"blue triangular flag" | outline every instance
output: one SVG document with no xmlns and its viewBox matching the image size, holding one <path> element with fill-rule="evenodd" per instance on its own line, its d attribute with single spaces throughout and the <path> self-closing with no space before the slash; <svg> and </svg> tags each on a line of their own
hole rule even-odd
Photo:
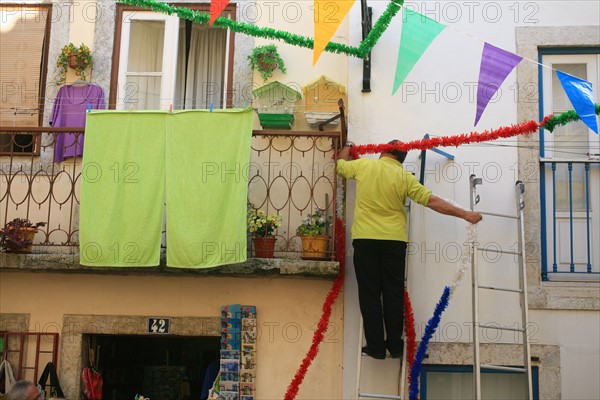
<svg viewBox="0 0 600 400">
<path fill-rule="evenodd" d="M 565 91 L 577 114 L 584 123 L 598 135 L 598 126 L 595 111 L 595 103 L 591 83 L 584 80 L 557 70 L 556 72 L 562 86 Z"/>
</svg>

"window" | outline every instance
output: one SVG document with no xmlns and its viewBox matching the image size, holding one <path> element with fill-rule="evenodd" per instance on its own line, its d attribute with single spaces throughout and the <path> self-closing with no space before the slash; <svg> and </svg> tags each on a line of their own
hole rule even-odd
<svg viewBox="0 0 600 400">
<path fill-rule="evenodd" d="M 43 114 L 47 58 L 51 15 L 51 5 L 1 4 L 0 9 L 0 86 L 2 95 L 0 102 L 0 127 L 5 128 L 5 132 L 0 135 L 0 154 L 15 153 L 23 153 L 28 154 L 39 153 L 39 135 L 25 134 L 6 131 L 11 126 L 27 126 L 36 127 L 41 126 Z"/>
<path fill-rule="evenodd" d="M 540 154 L 542 162 L 541 181 L 542 233 L 542 268 L 544 280 L 598 280 L 600 276 L 599 247 L 592 245 L 600 239 L 599 219 L 600 203 L 599 196 L 600 190 L 599 186 L 600 142 L 597 134 L 580 121 L 556 128 L 553 132 L 542 131 L 540 139 Z M 551 68 L 542 68 L 541 79 L 540 111 L 543 115 L 563 113 L 573 108 L 556 74 L 558 70 L 591 82 L 594 89 L 595 102 L 599 104 L 598 84 L 600 80 L 600 56 L 597 49 L 584 50 L 544 49 L 540 51 L 541 62 Z"/>
<path fill-rule="evenodd" d="M 424 365 L 421 375 L 421 400 L 462 400 L 473 399 L 473 366 L 458 366 Z M 527 392 L 525 375 L 521 373 L 489 371 L 481 370 L 481 399 L 497 399 L 510 400 L 527 398 Z M 533 400 L 539 400 L 538 379 L 538 367 L 532 367 L 532 380 Z"/>
<path fill-rule="evenodd" d="M 231 98 L 227 95 L 232 82 L 233 36 L 228 30 L 211 27 L 164 14 L 148 11 L 139 11 L 126 6 L 119 6 L 116 40 L 115 45 L 115 65 L 113 69 L 113 88 L 118 88 L 115 92 L 111 91 L 111 105 L 118 109 L 136 110 L 155 109 L 193 109 L 224 108 L 231 105 Z M 235 14 L 235 5 L 226 8 L 224 15 L 231 19 Z M 207 5 L 185 5 L 193 9 L 206 10 Z"/>
</svg>

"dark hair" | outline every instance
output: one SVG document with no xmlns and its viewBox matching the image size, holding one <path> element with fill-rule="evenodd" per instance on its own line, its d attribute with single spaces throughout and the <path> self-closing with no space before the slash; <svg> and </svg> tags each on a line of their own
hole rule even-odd
<svg viewBox="0 0 600 400">
<path fill-rule="evenodd" d="M 406 151 L 393 150 L 388 152 L 388 153 L 393 155 L 400 163 L 403 163 L 406 157 L 408 152 Z M 387 143 L 389 144 L 393 144 L 402 143 L 401 141 L 397 140 L 393 140 Z"/>
</svg>

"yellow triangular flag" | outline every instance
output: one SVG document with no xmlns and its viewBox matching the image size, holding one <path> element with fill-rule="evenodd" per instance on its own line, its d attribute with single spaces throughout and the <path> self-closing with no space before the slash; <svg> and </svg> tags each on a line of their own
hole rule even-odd
<svg viewBox="0 0 600 400">
<path fill-rule="evenodd" d="M 317 61 L 322 53 L 353 5 L 356 0 L 314 0 L 314 8 L 315 12 L 314 19 L 314 37 L 313 60 L 313 66 Z"/>
</svg>

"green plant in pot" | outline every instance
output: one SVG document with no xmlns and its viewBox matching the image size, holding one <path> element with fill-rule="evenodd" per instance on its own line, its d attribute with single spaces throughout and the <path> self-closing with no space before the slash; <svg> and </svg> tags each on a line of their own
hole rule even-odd
<svg viewBox="0 0 600 400">
<path fill-rule="evenodd" d="M 252 70 L 257 70 L 260 74 L 263 80 L 265 81 L 273 75 L 273 71 L 278 68 L 282 73 L 286 73 L 285 63 L 279 54 L 276 45 L 272 44 L 268 45 L 257 46 L 253 49 L 252 54 L 247 57 Z"/>
<path fill-rule="evenodd" d="M 63 47 L 58 57 L 56 65 L 60 70 L 56 82 L 57 85 L 61 85 L 65 82 L 68 69 L 69 68 L 75 69 L 75 74 L 83 80 L 87 80 L 87 72 L 88 68 L 92 68 L 93 62 L 93 57 L 89 48 L 83 43 L 78 47 L 71 43 Z"/>
<path fill-rule="evenodd" d="M 4 226 L 0 231 L 0 246 L 5 252 L 18 253 L 30 253 L 34 237 L 40 227 L 46 226 L 46 222 L 41 222 L 33 223 L 27 219 L 23 218 L 15 218 Z"/>
<path fill-rule="evenodd" d="M 331 217 L 325 217 L 322 209 L 317 209 L 314 213 L 306 216 L 296 230 L 296 234 L 300 237 L 302 242 L 303 254 L 302 258 L 307 259 L 325 259 L 327 256 L 329 245 L 329 238 L 328 233 L 332 223 Z"/>
</svg>

